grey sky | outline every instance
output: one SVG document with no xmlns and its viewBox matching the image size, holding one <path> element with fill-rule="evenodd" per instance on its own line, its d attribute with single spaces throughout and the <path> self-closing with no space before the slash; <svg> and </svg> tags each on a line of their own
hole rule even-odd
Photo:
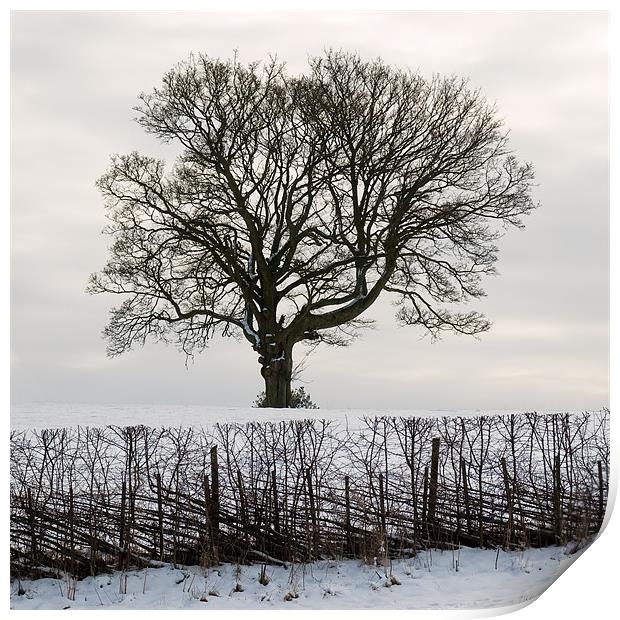
<svg viewBox="0 0 620 620">
<path fill-rule="evenodd" d="M 174 349 L 154 344 L 109 361 L 100 333 L 117 298 L 84 294 L 88 274 L 104 266 L 109 239 L 99 234 L 105 223 L 102 201 L 93 183 L 107 168 L 109 155 L 137 150 L 171 159 L 171 150 L 145 135 L 132 119 L 137 94 L 158 85 L 163 73 L 193 50 L 228 58 L 236 48 L 242 61 L 263 59 L 275 52 L 295 73 L 305 70 L 306 57 L 328 47 L 345 48 L 428 73 L 467 75 L 500 110 L 519 158 L 534 163 L 541 207 L 527 219 L 525 231 L 511 230 L 500 244 L 499 276 L 485 281 L 488 297 L 476 304 L 495 324 L 480 340 L 449 335 L 435 344 L 421 338 L 421 329 L 396 327 L 390 304 L 381 304 L 371 312 L 378 325 L 347 349 L 322 348 L 309 359 L 304 378 L 314 399 L 324 407 L 577 409 L 608 406 L 608 321 L 609 317 L 607 15 L 602 13 L 203 13 L 62 13 L 13 13 L 11 53 L 12 90 L 11 305 L 12 401 L 143 402 L 248 405 L 262 387 L 255 355 L 247 344 L 219 340 L 185 369 L 185 358 Z"/>
</svg>

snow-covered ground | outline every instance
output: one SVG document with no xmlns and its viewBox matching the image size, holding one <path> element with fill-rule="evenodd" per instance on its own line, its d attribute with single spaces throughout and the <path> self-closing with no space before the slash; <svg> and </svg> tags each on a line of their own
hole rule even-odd
<svg viewBox="0 0 620 620">
<path fill-rule="evenodd" d="M 267 566 L 268 584 L 259 583 L 259 565 L 245 566 L 224 565 L 206 570 L 199 567 L 174 567 L 170 565 L 125 573 L 105 574 L 75 582 L 66 578 L 49 578 L 11 583 L 11 609 L 271 609 L 275 608 L 294 609 L 362 609 L 447 609 L 516 608 L 536 599 L 582 552 L 571 554 L 564 548 L 549 547 L 513 552 L 464 548 L 454 552 L 431 550 L 419 553 L 415 559 L 394 561 L 391 567 L 367 565 L 356 561 L 322 561 L 311 564 L 284 567 Z M 58 427 L 125 425 L 209 427 L 216 423 L 244 423 L 257 420 L 272 421 L 309 418 L 333 420 L 349 430 L 361 429 L 363 417 L 388 416 L 467 416 L 521 413 L 516 411 L 370 410 L 290 410 L 164 405 L 13 404 L 11 408 L 11 428 L 17 430 Z"/>
<path fill-rule="evenodd" d="M 268 584 L 262 585 L 259 581 L 260 565 L 239 566 L 225 564 L 215 568 L 175 567 L 167 563 L 161 567 L 99 576 L 72 583 L 66 579 L 46 578 L 33 581 L 14 581 L 11 585 L 11 609 L 18 609 L 273 609 L 404 608 L 408 609 L 489 608 L 520 606 L 538 597 L 583 551 L 572 554 L 560 546 L 514 552 L 462 548 L 457 551 L 426 551 L 411 559 L 395 561 L 391 568 L 363 564 L 358 561 L 322 561 L 307 565 L 267 566 Z M 73 599 L 69 598 L 73 585 L 75 593 Z"/>
<path fill-rule="evenodd" d="M 186 426 L 210 426 L 216 423 L 245 423 L 251 421 L 275 421 L 306 418 L 315 418 L 354 423 L 364 417 L 389 416 L 421 416 L 430 417 L 453 416 L 498 415 L 523 412 L 514 410 L 405 410 L 323 409 L 313 410 L 267 409 L 174 405 L 119 405 L 37 403 L 33 404 L 11 404 L 11 428 L 17 430 L 40 428 L 113 425 Z M 537 413 L 558 413 L 553 411 L 540 411 Z"/>
</svg>

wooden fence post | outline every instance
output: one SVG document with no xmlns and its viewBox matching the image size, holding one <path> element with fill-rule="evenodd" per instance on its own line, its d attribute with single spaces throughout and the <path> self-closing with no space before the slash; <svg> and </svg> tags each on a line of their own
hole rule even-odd
<svg viewBox="0 0 620 620">
<path fill-rule="evenodd" d="M 163 510 L 162 489 L 161 476 L 159 472 L 156 473 L 157 501 L 158 523 L 158 537 L 159 559 L 162 563 L 164 559 L 164 540 L 163 517 Z"/>
<path fill-rule="evenodd" d="M 387 538 L 386 523 L 385 500 L 385 481 L 383 473 L 379 473 L 379 499 L 380 515 L 381 531 L 382 535 L 385 539 Z"/>
<path fill-rule="evenodd" d="M 240 516 L 241 526 L 247 541 L 248 514 L 245 495 L 243 482 L 241 472 L 238 468 L 236 471 L 237 485 L 239 493 L 240 509 Z"/>
<path fill-rule="evenodd" d="M 89 508 L 89 521 L 88 536 L 90 544 L 89 562 L 91 575 L 94 577 L 96 573 L 97 556 L 98 546 L 98 540 L 96 534 L 96 529 L 98 522 L 97 512 L 92 505 L 92 492 L 89 500 L 91 501 Z"/>
<path fill-rule="evenodd" d="M 69 506 L 68 510 L 69 532 L 70 558 L 71 573 L 75 576 L 75 534 L 74 530 L 75 526 L 74 507 L 74 497 L 72 484 L 69 485 Z"/>
<path fill-rule="evenodd" d="M 425 527 L 425 529 L 428 533 L 428 497 L 429 475 L 428 466 L 425 466 L 424 473 L 423 499 L 422 510 L 422 521 Z"/>
<path fill-rule="evenodd" d="M 310 507 L 310 512 L 312 527 L 312 539 L 310 545 L 311 553 L 311 557 L 315 558 L 318 551 L 318 541 L 317 520 L 315 498 L 312 484 L 311 469 L 307 467 L 306 474 L 307 488 Z"/>
<path fill-rule="evenodd" d="M 511 490 L 510 479 L 505 458 L 501 456 L 501 464 L 505 490 L 506 499 L 508 516 L 507 529 L 507 546 L 509 546 L 512 540 L 514 535 L 513 531 L 514 527 L 513 516 L 513 499 Z"/>
<path fill-rule="evenodd" d="M 353 547 L 351 533 L 351 526 L 350 503 L 350 479 L 349 475 L 345 475 L 344 481 L 345 487 L 345 520 L 346 542 L 346 550 L 347 554 L 353 554 Z"/>
<path fill-rule="evenodd" d="M 553 473 L 553 502 L 554 524 L 554 532 L 557 544 L 561 544 L 563 526 L 562 519 L 561 492 L 561 480 L 560 457 L 559 453 L 555 455 Z"/>
<path fill-rule="evenodd" d="M 126 481 L 123 479 L 121 491 L 120 521 L 119 528 L 119 546 L 118 569 L 123 570 L 125 535 L 125 525 L 126 517 L 125 513 L 126 507 Z"/>
<path fill-rule="evenodd" d="M 27 491 L 28 519 L 30 534 L 31 556 L 31 562 L 33 567 L 37 565 L 37 559 L 38 553 L 36 537 L 35 520 L 35 512 L 32 497 L 31 489 L 28 486 Z"/>
<path fill-rule="evenodd" d="M 414 526 L 414 533 L 417 528 L 419 515 L 418 514 L 417 491 L 416 489 L 413 459 L 410 466 L 410 483 L 412 503 L 413 510 Z"/>
<path fill-rule="evenodd" d="M 435 525 L 438 483 L 439 454 L 440 438 L 433 438 L 432 443 L 431 466 L 429 486 L 428 515 L 428 522 Z"/>
<path fill-rule="evenodd" d="M 215 556 L 214 560 L 217 562 L 219 541 L 219 527 L 220 523 L 219 518 L 219 474 L 218 467 L 217 446 L 213 446 L 210 451 L 211 479 L 211 496 L 210 513 L 214 552 Z"/>
<path fill-rule="evenodd" d="M 602 462 L 597 460 L 598 480 L 598 528 L 602 527 L 605 512 L 604 491 L 604 487 L 602 466 Z"/>
<path fill-rule="evenodd" d="M 205 514 L 205 537 L 204 552 L 207 556 L 206 560 L 208 565 L 210 566 L 217 563 L 216 555 L 216 551 L 214 543 L 214 537 L 211 511 L 212 507 L 210 482 L 208 473 L 204 473 L 203 478 L 204 516 Z"/>
<path fill-rule="evenodd" d="M 469 488 L 467 470 L 465 459 L 462 457 L 460 457 L 460 465 L 464 499 L 465 507 L 466 518 L 467 528 L 467 533 L 470 534 L 471 532 L 471 517 L 469 495 Z"/>
</svg>

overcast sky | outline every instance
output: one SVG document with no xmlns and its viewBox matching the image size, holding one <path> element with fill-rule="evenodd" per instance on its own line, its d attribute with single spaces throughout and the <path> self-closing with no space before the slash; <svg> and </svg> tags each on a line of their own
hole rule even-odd
<svg viewBox="0 0 620 620">
<path fill-rule="evenodd" d="M 154 345 L 108 360 L 100 333 L 117 298 L 84 294 L 88 275 L 105 264 L 109 239 L 99 233 L 106 223 L 102 201 L 93 183 L 107 168 L 110 154 L 135 150 L 171 159 L 171 151 L 143 133 L 132 119 L 138 93 L 158 85 L 163 73 L 192 50 L 228 58 L 236 48 L 242 61 L 261 60 L 276 52 L 294 74 L 305 70 L 307 54 L 319 54 L 324 47 L 344 48 L 423 72 L 464 75 L 496 105 L 511 133 L 511 143 L 520 159 L 532 162 L 536 170 L 536 198 L 542 206 L 527 219 L 525 231 L 512 230 L 500 243 L 499 275 L 484 282 L 489 296 L 476 304 L 494 323 L 491 331 L 476 339 L 449 335 L 432 344 L 417 327 L 396 327 L 390 303 L 380 304 L 370 313 L 378 325 L 347 349 L 322 348 L 310 358 L 303 377 L 312 396 L 322 407 L 469 409 L 565 409 L 598 408 L 609 404 L 608 363 L 609 315 L 607 17 L 605 13 L 236 13 L 13 13 L 12 20 L 11 66 L 12 77 L 11 318 L 12 402 L 168 403 L 246 406 L 262 388 L 256 356 L 247 344 L 218 340 L 186 368 L 184 356 L 171 347 Z"/>
</svg>

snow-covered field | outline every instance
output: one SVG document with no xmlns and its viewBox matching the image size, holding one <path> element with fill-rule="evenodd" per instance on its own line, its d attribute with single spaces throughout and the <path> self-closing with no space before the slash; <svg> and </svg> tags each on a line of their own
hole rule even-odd
<svg viewBox="0 0 620 620">
<path fill-rule="evenodd" d="M 363 417 L 390 416 L 423 416 L 427 417 L 454 416 L 498 415 L 523 412 L 514 410 L 399 410 L 329 409 L 307 410 L 241 408 L 177 405 L 119 405 L 36 403 L 32 404 L 11 404 L 11 429 L 24 430 L 36 428 L 118 425 L 181 426 L 208 426 L 218 423 L 245 423 L 251 421 L 275 421 L 306 418 L 315 418 L 331 420 L 354 424 Z M 557 413 L 540 411 L 537 413 Z"/>
<path fill-rule="evenodd" d="M 569 554 L 567 548 L 550 547 L 514 552 L 462 548 L 457 551 L 424 551 L 412 559 L 395 561 L 391 567 L 366 565 L 354 560 L 317 562 L 313 564 L 283 567 L 267 566 L 268 584 L 259 583 L 260 565 L 238 566 L 226 564 L 208 570 L 197 567 L 174 567 L 168 563 L 158 568 L 103 575 L 72 583 L 66 579 L 49 578 L 11 583 L 11 609 L 271 609 L 275 608 L 294 609 L 399 608 L 403 609 L 496 608 L 518 607 L 538 597 L 583 551 Z M 74 586 L 74 597 L 68 598 Z"/>
</svg>

